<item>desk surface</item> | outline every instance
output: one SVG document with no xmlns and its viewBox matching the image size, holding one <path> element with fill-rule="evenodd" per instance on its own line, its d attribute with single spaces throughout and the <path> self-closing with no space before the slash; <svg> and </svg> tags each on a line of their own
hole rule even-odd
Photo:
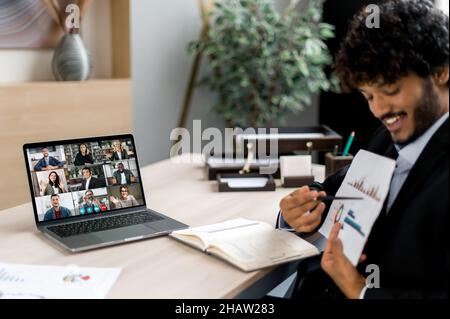
<svg viewBox="0 0 450 319">
<path fill-rule="evenodd" d="M 122 272 L 108 295 L 109 298 L 233 298 L 268 274 L 273 269 L 267 269 L 250 273 L 245 273 L 220 260 L 202 253 L 192 248 L 167 237 L 163 237 L 120 245 L 77 254 L 72 254 L 64 251 L 46 239 L 35 227 L 32 207 L 31 203 L 0 211 L 0 262 L 63 266 L 71 264 L 87 267 L 122 267 Z M 176 164 L 167 160 L 143 168 L 141 171 L 148 207 L 192 226 L 198 226 L 240 217 L 270 222 L 274 226 L 281 198 L 294 190 L 278 188 L 275 192 L 229 193 L 217 193 L 217 183 L 206 181 L 205 167 L 201 164 Z"/>
</svg>

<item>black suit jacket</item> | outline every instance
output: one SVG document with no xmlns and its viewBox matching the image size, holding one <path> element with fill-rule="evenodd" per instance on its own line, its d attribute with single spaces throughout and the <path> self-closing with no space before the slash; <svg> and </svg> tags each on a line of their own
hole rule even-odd
<svg viewBox="0 0 450 319">
<path fill-rule="evenodd" d="M 365 298 L 448 298 L 449 252 L 448 238 L 449 204 L 449 124 L 447 120 L 432 137 L 410 172 L 388 214 L 383 210 L 376 222 L 368 239 L 365 249 L 368 259 L 359 269 L 363 275 L 367 264 L 375 264 L 379 266 L 380 272 L 380 289 L 367 289 Z M 393 143 L 389 132 L 383 126 L 375 134 L 367 150 L 395 159 L 398 155 Z M 336 193 L 341 184 L 346 173 L 346 168 L 327 179 L 323 184 L 325 191 L 331 195 Z"/>
<path fill-rule="evenodd" d="M 92 176 L 89 185 L 89 189 L 93 189 L 105 187 L 105 183 L 101 180 L 93 177 Z M 86 187 L 86 181 L 87 180 L 83 179 L 81 189 L 79 190 L 87 190 Z"/>
<path fill-rule="evenodd" d="M 120 161 L 119 157 L 117 152 L 114 151 L 112 156 L 111 159 L 113 161 Z M 122 160 L 128 159 L 128 154 L 126 150 L 122 150 L 121 153 Z"/>
</svg>

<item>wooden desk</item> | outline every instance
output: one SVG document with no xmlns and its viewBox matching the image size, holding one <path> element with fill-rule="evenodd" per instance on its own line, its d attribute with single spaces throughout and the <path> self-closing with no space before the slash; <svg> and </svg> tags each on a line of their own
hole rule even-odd
<svg viewBox="0 0 450 319">
<path fill-rule="evenodd" d="M 88 267 L 122 267 L 122 272 L 109 294 L 110 298 L 232 298 L 242 294 L 263 278 L 267 279 L 274 269 L 267 269 L 250 273 L 245 273 L 220 260 L 205 254 L 167 237 L 163 237 L 110 247 L 78 254 L 71 254 L 63 251 L 46 239 L 35 227 L 31 203 L 0 211 L 0 262 L 63 266 L 71 264 Z M 294 190 L 279 188 L 274 192 L 236 193 L 218 193 L 216 182 L 206 181 L 205 170 L 201 164 L 174 164 L 169 159 L 143 168 L 141 172 L 148 205 L 151 208 L 193 226 L 198 226 L 239 217 L 260 220 L 275 224 L 281 198 Z M 279 278 L 277 282 L 272 282 L 266 293 L 284 278 Z M 285 267 L 277 268 L 278 272 L 292 271 Z M 282 275 L 288 276 L 289 272 Z"/>
</svg>

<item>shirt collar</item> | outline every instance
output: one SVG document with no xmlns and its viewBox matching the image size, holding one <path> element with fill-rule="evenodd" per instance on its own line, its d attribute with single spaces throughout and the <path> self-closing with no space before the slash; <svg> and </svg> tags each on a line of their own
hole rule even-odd
<svg viewBox="0 0 450 319">
<path fill-rule="evenodd" d="M 449 117 L 449 112 L 447 112 L 432 125 L 429 129 L 413 142 L 409 144 L 402 148 L 401 148 L 396 143 L 395 146 L 398 152 L 400 157 L 407 161 L 410 165 L 411 168 L 415 163 L 426 146 L 431 138 Z"/>
</svg>

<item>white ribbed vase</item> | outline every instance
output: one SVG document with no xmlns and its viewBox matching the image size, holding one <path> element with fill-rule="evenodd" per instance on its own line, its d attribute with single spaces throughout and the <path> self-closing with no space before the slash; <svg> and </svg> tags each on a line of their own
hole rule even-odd
<svg viewBox="0 0 450 319">
<path fill-rule="evenodd" d="M 70 33 L 64 35 L 55 49 L 52 62 L 52 68 L 56 81 L 83 81 L 89 79 L 92 71 L 92 63 L 90 54 L 83 42 L 79 34 L 74 34 Z"/>
</svg>

